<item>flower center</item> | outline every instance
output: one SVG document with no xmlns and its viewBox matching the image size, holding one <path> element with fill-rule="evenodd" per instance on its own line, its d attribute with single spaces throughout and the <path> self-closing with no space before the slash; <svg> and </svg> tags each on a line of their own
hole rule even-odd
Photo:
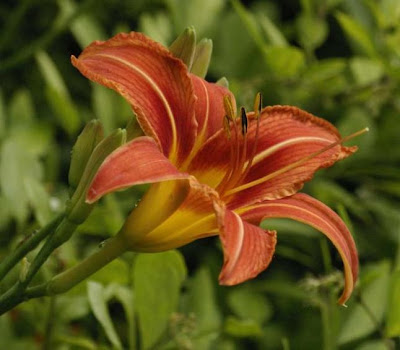
<svg viewBox="0 0 400 350">
<path fill-rule="evenodd" d="M 369 129 L 365 128 L 343 138 L 329 144 L 329 145 L 275 171 L 255 180 L 245 183 L 243 183 L 251 168 L 257 152 L 257 147 L 259 135 L 260 121 L 262 106 L 262 97 L 259 92 L 256 96 L 254 106 L 254 114 L 250 115 L 250 121 L 243 106 L 240 108 L 240 118 L 233 107 L 233 103 L 230 96 L 225 96 L 224 100 L 224 104 L 226 115 L 224 119 L 224 128 L 227 138 L 230 143 L 230 160 L 228 170 L 216 189 L 224 200 L 236 193 L 261 184 L 300 166 L 323 153 L 347 141 L 368 131 Z M 257 124 L 254 133 L 254 140 L 252 140 L 252 147 L 250 151 L 248 148 L 248 124 L 255 120 Z M 241 133 L 239 129 L 241 125 Z"/>
<path fill-rule="evenodd" d="M 262 108 L 262 97 L 261 93 L 257 93 L 254 104 L 254 114 L 251 121 L 255 120 L 257 124 L 256 125 L 253 146 L 251 150 L 248 149 L 248 126 L 249 120 L 244 107 L 241 107 L 240 112 L 240 117 L 238 117 L 236 112 L 233 107 L 233 103 L 230 96 L 228 95 L 224 97 L 224 105 L 226 114 L 224 120 L 224 129 L 227 137 L 230 143 L 230 164 L 229 169 L 220 183 L 216 188 L 219 193 L 223 197 L 225 193 L 236 186 L 241 183 L 248 173 L 252 165 L 256 152 L 257 147 L 260 123 L 260 115 Z M 240 120 L 241 132 L 239 132 L 238 118 Z"/>
</svg>

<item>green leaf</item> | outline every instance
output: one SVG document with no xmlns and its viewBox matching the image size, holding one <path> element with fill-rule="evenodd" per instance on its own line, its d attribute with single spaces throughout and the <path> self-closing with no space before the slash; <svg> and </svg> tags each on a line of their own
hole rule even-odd
<svg viewBox="0 0 400 350">
<path fill-rule="evenodd" d="M 386 337 L 396 337 L 400 336 L 400 311 L 399 313 L 400 307 L 400 269 L 392 273 L 391 279 L 390 290 L 390 294 L 388 306 L 387 311 L 387 321 L 385 331 Z"/>
<path fill-rule="evenodd" d="M 317 84 L 323 81 L 331 79 L 337 76 L 342 74 L 346 68 L 346 60 L 339 58 L 330 58 L 328 59 L 323 59 L 316 62 L 308 66 L 302 77 L 302 81 L 311 84 Z"/>
<path fill-rule="evenodd" d="M 0 88 L 0 140 L 4 137 L 6 129 L 6 107 L 4 102 L 2 90 Z"/>
<path fill-rule="evenodd" d="M 228 303 L 231 309 L 235 314 L 237 316 L 243 320 L 251 320 L 255 322 L 261 326 L 265 322 L 272 316 L 272 307 L 266 296 L 253 290 L 249 287 L 245 286 L 246 287 L 239 286 L 230 292 L 228 296 Z"/>
<path fill-rule="evenodd" d="M 354 57 L 349 60 L 351 70 L 354 78 L 357 84 L 362 86 L 371 84 L 378 81 L 382 78 L 384 74 L 384 70 L 381 62 L 380 61 L 362 57 Z"/>
<path fill-rule="evenodd" d="M 77 132 L 77 131 L 80 126 L 80 119 L 75 106 L 72 102 L 66 86 L 61 75 L 52 59 L 44 51 L 39 51 L 36 55 L 36 59 L 42 74 L 46 83 L 46 91 L 45 89 L 46 96 L 52 108 L 62 127 L 71 135 Z"/>
<path fill-rule="evenodd" d="M 10 124 L 11 129 L 22 128 L 26 127 L 26 125 L 31 123 L 35 115 L 35 112 L 33 104 L 32 97 L 30 92 L 24 88 L 22 88 L 14 93 L 9 104 L 8 113 L 8 120 Z"/>
<path fill-rule="evenodd" d="M 141 337 L 142 349 L 148 349 L 154 346 L 166 329 L 171 315 L 177 308 L 181 286 L 185 278 L 187 273 L 184 261 L 182 255 L 177 251 L 168 251 L 168 252 L 153 254 L 140 254 L 135 261 L 133 273 L 135 292 L 135 303 L 139 322 L 139 326 Z"/>
<path fill-rule="evenodd" d="M 301 45 L 307 50 L 313 51 L 317 48 L 324 42 L 327 37 L 328 33 L 328 28 L 327 23 L 323 20 L 317 17 L 313 17 L 307 14 L 303 14 L 298 17 L 296 24 L 298 39 Z"/>
<path fill-rule="evenodd" d="M 297 75 L 304 66 L 305 62 L 305 58 L 303 52 L 297 48 L 291 46 L 285 47 L 272 46 L 268 46 L 264 48 L 265 59 L 267 64 L 271 71 L 276 77 L 280 77 L 287 78 Z"/>
<path fill-rule="evenodd" d="M 121 303 L 124 309 L 128 325 L 127 329 L 128 335 L 128 340 L 130 347 L 132 350 L 136 348 L 136 329 L 134 313 L 134 308 L 133 301 L 134 299 L 132 291 L 126 287 L 120 285 L 116 285 L 116 287 L 114 291 L 114 295 L 117 300 Z"/>
<path fill-rule="evenodd" d="M 97 21 L 91 16 L 87 14 L 81 14 L 75 17 L 71 22 L 70 29 L 72 33 L 82 49 L 89 45 L 92 42 L 96 40 L 105 40 L 107 36 Z M 67 0 L 59 0 L 58 2 L 60 7 L 67 13 L 72 13 L 77 10 L 77 6 L 73 1 Z"/>
<path fill-rule="evenodd" d="M 353 163 L 355 159 L 356 159 L 369 157 L 374 151 L 374 147 L 376 138 L 377 128 L 375 125 L 374 121 L 367 112 L 366 110 L 358 107 L 352 107 L 346 111 L 337 126 L 339 130 L 342 135 L 348 135 L 356 131 L 364 128 L 369 126 L 369 132 L 357 138 L 346 143 L 346 146 L 358 145 L 359 149 L 356 154 L 352 157 Z"/>
<path fill-rule="evenodd" d="M 53 131 L 49 124 L 40 122 L 30 122 L 15 128 L 9 133 L 10 137 L 24 149 L 28 152 L 34 156 L 43 156 L 51 152 L 52 146 L 51 144 L 53 140 Z"/>
<path fill-rule="evenodd" d="M 102 285 L 93 281 L 89 281 L 87 284 L 88 299 L 92 310 L 96 318 L 102 326 L 107 337 L 113 346 L 117 349 L 122 349 L 122 345 L 120 340 L 116 332 L 110 316 L 104 296 L 104 289 Z"/>
<path fill-rule="evenodd" d="M 252 38 L 258 47 L 262 51 L 264 48 L 266 43 L 257 24 L 257 22 L 253 14 L 245 8 L 243 4 L 238 0 L 231 0 L 233 7 L 243 22 L 249 34 Z"/>
<path fill-rule="evenodd" d="M 314 196 L 332 208 L 336 207 L 338 203 L 345 205 L 345 207 L 355 215 L 356 215 L 360 218 L 367 220 L 369 219 L 369 214 L 365 208 L 356 196 L 352 193 L 347 191 L 342 187 L 333 181 L 323 180 L 317 180 L 313 181 L 310 185 L 313 197 Z"/>
<path fill-rule="evenodd" d="M 388 350 L 387 342 L 385 342 L 381 340 L 377 340 L 373 341 L 368 341 L 357 347 L 353 350 Z"/>
<path fill-rule="evenodd" d="M 209 270 L 204 267 L 199 269 L 190 281 L 188 285 L 187 308 L 187 312 L 189 315 L 193 311 L 196 321 L 196 330 L 193 341 L 197 350 L 205 350 L 210 349 L 210 345 L 218 335 L 221 324 L 221 315 L 215 293 L 215 283 L 212 279 Z"/>
<path fill-rule="evenodd" d="M 360 279 L 360 287 L 361 297 L 363 301 L 363 305 L 359 303 L 355 304 L 353 299 L 345 313 L 349 315 L 343 324 L 338 341 L 339 344 L 344 344 L 366 336 L 376 330 L 383 318 L 386 309 L 388 296 L 390 278 L 389 274 L 390 270 L 390 264 L 386 261 L 366 267 L 364 267 L 363 274 Z M 371 319 L 369 312 L 373 314 L 374 320 Z M 366 311 L 364 304 L 368 307 L 369 311 Z"/>
<path fill-rule="evenodd" d="M 241 320 L 236 318 L 232 316 L 227 316 L 224 327 L 224 332 L 231 336 L 240 338 L 247 337 L 258 337 L 262 335 L 262 330 L 256 322 L 252 320 Z"/>
<path fill-rule="evenodd" d="M 222 9 L 226 1 L 224 0 L 193 0 L 189 1 L 183 0 L 164 0 L 170 11 L 173 22 L 174 23 L 175 31 L 179 33 L 189 26 L 194 26 L 199 37 L 201 37 L 209 31 L 211 27 L 215 24 Z"/>
<path fill-rule="evenodd" d="M 30 205 L 32 206 L 34 211 L 36 220 L 38 221 L 41 226 L 45 225 L 51 220 L 52 216 L 50 205 L 50 197 L 43 185 L 39 181 L 35 179 L 27 176 L 24 180 L 24 185 Z"/>
<path fill-rule="evenodd" d="M 354 19 L 348 15 L 340 12 L 336 12 L 336 17 L 340 25 L 350 40 L 354 42 L 364 53 L 372 57 L 376 56 L 376 51 L 370 35 L 363 27 L 363 26 Z"/>
<path fill-rule="evenodd" d="M 41 173 L 41 167 L 37 160 L 13 140 L 8 139 L 3 144 L 1 148 L 0 161 L 0 187 L 4 197 L 8 202 L 8 206 L 12 215 L 20 224 L 25 221 L 29 213 L 28 204 L 28 196 L 25 189 L 24 183 L 26 178 L 28 177 L 39 180 Z"/>
<path fill-rule="evenodd" d="M 169 18 L 165 12 L 157 12 L 159 13 L 150 14 L 146 13 L 141 15 L 139 19 L 139 29 L 154 40 L 164 45 L 164 46 L 168 46 L 172 38 L 172 26 Z"/>
<path fill-rule="evenodd" d="M 257 18 L 262 30 L 263 30 L 266 36 L 268 43 L 274 46 L 287 46 L 289 45 L 284 35 L 268 16 L 264 13 L 258 13 Z"/>
</svg>

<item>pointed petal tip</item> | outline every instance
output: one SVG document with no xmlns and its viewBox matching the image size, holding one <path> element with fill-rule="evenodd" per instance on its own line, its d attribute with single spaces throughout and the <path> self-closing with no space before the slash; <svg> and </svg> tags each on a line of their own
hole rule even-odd
<svg viewBox="0 0 400 350">
<path fill-rule="evenodd" d="M 219 278 L 219 284 L 228 286 L 239 284 L 255 277 L 269 266 L 275 251 L 276 241 L 276 231 L 265 231 L 257 226 L 248 223 L 242 220 L 238 214 L 229 210 L 224 210 L 224 214 L 221 217 L 221 212 L 217 212 L 217 216 L 220 229 L 220 237 L 224 252 L 224 263 Z"/>
</svg>

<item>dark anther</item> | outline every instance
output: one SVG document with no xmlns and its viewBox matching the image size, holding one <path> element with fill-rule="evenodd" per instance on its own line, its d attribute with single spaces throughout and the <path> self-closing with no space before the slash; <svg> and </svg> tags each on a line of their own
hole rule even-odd
<svg viewBox="0 0 400 350">
<path fill-rule="evenodd" d="M 241 107 L 241 119 L 242 133 L 244 136 L 247 132 L 248 124 L 248 120 L 246 114 L 245 108 L 243 107 Z"/>
</svg>

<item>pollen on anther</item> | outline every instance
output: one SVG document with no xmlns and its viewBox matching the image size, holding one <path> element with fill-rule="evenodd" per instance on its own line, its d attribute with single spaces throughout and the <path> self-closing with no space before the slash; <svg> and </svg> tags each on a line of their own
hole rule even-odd
<svg viewBox="0 0 400 350">
<path fill-rule="evenodd" d="M 241 121 L 242 131 L 242 135 L 245 135 L 247 133 L 248 125 L 248 120 L 245 109 L 244 107 L 241 107 Z"/>
</svg>

